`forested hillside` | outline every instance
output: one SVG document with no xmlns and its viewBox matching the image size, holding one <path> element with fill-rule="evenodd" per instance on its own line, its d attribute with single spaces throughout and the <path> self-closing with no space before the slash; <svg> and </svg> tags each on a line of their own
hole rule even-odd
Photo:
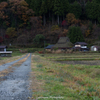
<svg viewBox="0 0 100 100">
<path fill-rule="evenodd" d="M 83 41 L 83 39 L 81 40 L 81 36 L 82 38 L 83 36 L 84 40 L 85 41 L 89 43 L 93 43 L 93 41 L 98 40 L 100 39 L 99 30 L 100 32 L 100 0 L 0 0 L 0 43 L 3 44 L 11 44 L 9 43 L 16 45 L 28 45 L 32 44 L 36 47 L 36 43 L 34 42 L 37 38 L 38 43 L 41 40 L 44 41 L 44 38 L 47 44 L 55 44 L 59 37 L 64 36 L 69 36 L 69 34 L 76 34 L 77 30 L 79 32 L 78 36 L 76 35 L 70 35 L 72 39 L 73 37 L 73 40 L 75 36 L 79 38 L 80 38 L 79 40 L 80 41 Z M 43 46 L 42 45 L 41 43 L 39 47 Z M 38 35 L 37 37 L 35 36 Z M 40 40 L 38 40 L 39 39 L 40 37 Z"/>
</svg>

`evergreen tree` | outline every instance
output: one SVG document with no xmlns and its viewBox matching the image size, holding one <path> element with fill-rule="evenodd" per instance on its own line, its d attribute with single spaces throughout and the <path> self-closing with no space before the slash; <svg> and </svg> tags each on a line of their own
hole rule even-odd
<svg viewBox="0 0 100 100">
<path fill-rule="evenodd" d="M 69 9 L 69 13 L 73 13 L 77 19 L 78 18 L 80 17 L 82 13 L 82 9 L 79 3 L 75 1 L 73 4 L 70 4 Z"/>
<path fill-rule="evenodd" d="M 64 10 L 63 16 L 65 16 L 68 12 L 69 7 L 69 3 L 68 0 L 62 0 L 63 6 L 63 12 Z"/>
<path fill-rule="evenodd" d="M 77 0 L 67 0 L 70 2 L 68 3 L 72 3 L 76 1 Z"/>
<path fill-rule="evenodd" d="M 31 5 L 30 5 L 33 10 L 34 12 L 35 10 L 35 15 L 39 16 L 40 14 L 40 10 L 42 2 L 42 0 L 32 0 L 32 1 Z"/>
<path fill-rule="evenodd" d="M 100 15 L 100 9 L 99 8 L 100 4 L 97 3 L 96 0 L 94 0 L 91 2 L 88 1 L 86 5 L 86 9 L 85 7 L 86 11 L 86 14 L 88 18 L 93 20 L 97 21 L 97 20 Z"/>
<path fill-rule="evenodd" d="M 47 6 L 47 0 L 42 0 L 42 2 L 40 10 L 40 15 L 43 15 L 43 21 L 45 27 L 46 21 L 45 14 L 46 14 L 48 9 Z"/>
<path fill-rule="evenodd" d="M 62 0 L 54 0 L 53 10 L 55 15 L 57 15 L 58 23 L 59 25 L 59 16 L 63 15 L 64 13 L 63 4 Z"/>
<path fill-rule="evenodd" d="M 80 29 L 80 27 L 77 27 L 73 26 L 69 28 L 68 36 L 69 38 L 72 43 L 79 42 L 83 42 L 84 40 L 84 38 Z"/>
</svg>

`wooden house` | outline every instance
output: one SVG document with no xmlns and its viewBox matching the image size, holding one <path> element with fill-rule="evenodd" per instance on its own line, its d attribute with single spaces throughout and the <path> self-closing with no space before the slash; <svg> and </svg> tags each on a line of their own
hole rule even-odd
<svg viewBox="0 0 100 100">
<path fill-rule="evenodd" d="M 87 47 L 87 43 L 83 42 L 76 42 L 73 49 L 76 51 L 76 50 L 81 51 L 89 51 L 89 48 Z"/>
<path fill-rule="evenodd" d="M 69 49 L 74 45 L 69 41 L 71 40 L 67 37 L 60 37 L 58 41 L 53 47 L 53 49 L 56 48 L 61 49 L 65 49 L 63 50 L 68 49 Z"/>
<path fill-rule="evenodd" d="M 71 43 L 69 38 L 67 37 L 60 37 L 58 41 L 52 48 L 52 50 L 53 48 L 52 53 L 64 53 L 73 47 L 73 44 Z"/>
</svg>

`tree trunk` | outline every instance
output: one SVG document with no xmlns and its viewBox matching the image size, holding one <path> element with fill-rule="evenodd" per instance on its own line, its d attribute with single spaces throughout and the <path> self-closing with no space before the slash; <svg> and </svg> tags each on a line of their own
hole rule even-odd
<svg viewBox="0 0 100 100">
<path fill-rule="evenodd" d="M 44 27 L 46 25 L 46 21 L 45 14 L 43 16 Z"/>
<path fill-rule="evenodd" d="M 58 26 L 59 24 L 59 15 L 57 15 L 58 19 L 57 17 L 58 21 Z"/>
<path fill-rule="evenodd" d="M 54 24 L 54 15 L 52 13 L 52 24 Z"/>
<path fill-rule="evenodd" d="M 49 10 L 49 28 L 50 30 L 50 26 L 51 20 L 50 19 L 51 15 Z"/>
<path fill-rule="evenodd" d="M 65 18 L 63 14 L 63 16 L 63 21 Z"/>
</svg>

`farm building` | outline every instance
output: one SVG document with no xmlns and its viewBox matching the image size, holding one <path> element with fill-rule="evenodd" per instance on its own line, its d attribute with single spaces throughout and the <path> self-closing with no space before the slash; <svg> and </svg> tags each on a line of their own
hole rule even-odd
<svg viewBox="0 0 100 100">
<path fill-rule="evenodd" d="M 0 51 L 5 51 L 6 53 L 6 50 L 7 46 L 0 46 Z"/>
<path fill-rule="evenodd" d="M 73 45 L 70 41 L 68 37 L 60 37 L 58 41 L 53 47 L 54 50 L 56 48 L 61 49 L 70 49 Z"/>
<path fill-rule="evenodd" d="M 55 45 L 48 45 L 48 46 L 44 48 L 46 49 L 53 49 L 51 48 Z"/>
<path fill-rule="evenodd" d="M 91 46 L 91 51 L 100 51 L 100 46 Z"/>
<path fill-rule="evenodd" d="M 55 45 L 47 45 L 49 46 L 45 47 L 45 50 L 48 51 L 52 51 L 52 47 Z"/>
<path fill-rule="evenodd" d="M 6 51 L 7 46 L 0 46 L 0 56 L 4 57 L 5 56 L 11 56 L 12 52 L 13 51 Z"/>
<path fill-rule="evenodd" d="M 87 48 L 87 43 L 83 42 L 76 42 L 74 48 L 73 47 L 74 50 L 83 51 L 89 51 L 89 48 Z"/>
</svg>

